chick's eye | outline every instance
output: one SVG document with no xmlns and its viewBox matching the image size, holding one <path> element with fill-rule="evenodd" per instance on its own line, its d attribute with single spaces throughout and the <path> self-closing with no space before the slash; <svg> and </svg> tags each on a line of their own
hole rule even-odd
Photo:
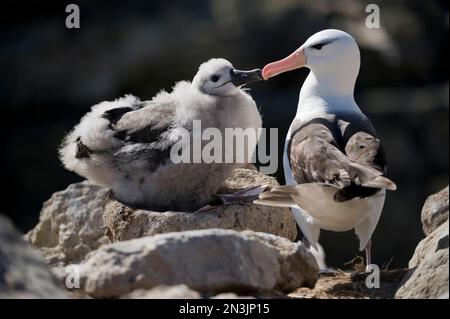
<svg viewBox="0 0 450 319">
<path fill-rule="evenodd" d="M 321 50 L 322 48 L 325 44 L 326 43 L 320 43 L 316 44 L 311 46 L 311 47 L 317 50 Z"/>
<path fill-rule="evenodd" d="M 220 78 L 220 76 L 218 75 L 212 75 L 210 79 L 212 82 L 217 82 Z"/>
</svg>

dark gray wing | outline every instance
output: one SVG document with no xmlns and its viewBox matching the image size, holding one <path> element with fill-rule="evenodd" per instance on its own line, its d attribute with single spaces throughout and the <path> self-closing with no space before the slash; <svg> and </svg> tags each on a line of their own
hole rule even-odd
<svg viewBox="0 0 450 319">
<path fill-rule="evenodd" d="M 176 104 L 166 98 L 163 104 L 153 100 L 145 102 L 137 101 L 127 106 L 113 108 L 106 111 L 100 116 L 109 121 L 108 128 L 114 132 L 114 137 L 122 141 L 124 145 L 129 145 L 135 143 L 145 144 L 150 145 L 158 142 L 161 138 L 163 133 L 167 131 L 172 125 L 176 108 Z M 97 154 L 114 152 L 118 150 L 94 150 L 89 148 L 82 142 L 80 136 L 76 140 L 76 158 L 89 158 L 91 154 Z"/>
<path fill-rule="evenodd" d="M 345 146 L 345 152 L 348 158 L 352 161 L 365 165 L 369 166 L 383 173 L 385 172 L 386 164 L 385 159 L 384 150 L 379 139 L 372 135 L 368 133 L 364 132 L 357 132 L 350 137 L 347 142 Z"/>
<path fill-rule="evenodd" d="M 148 144 L 156 142 L 161 138 L 161 134 L 167 131 L 173 124 L 173 120 L 175 115 L 176 107 L 176 103 L 158 103 L 151 101 L 144 103 L 142 108 L 124 113 L 119 120 L 112 124 L 112 128 L 115 132 L 115 137 L 127 143 L 146 143 Z"/>
<path fill-rule="evenodd" d="M 326 125 L 317 123 L 313 123 L 299 129 L 292 137 L 290 147 L 290 159 L 291 169 L 295 180 L 298 184 L 318 182 L 333 185 L 342 188 L 350 184 L 349 176 L 345 173 L 348 168 L 348 160 L 345 155 L 339 150 L 337 142 L 331 130 Z"/>
<path fill-rule="evenodd" d="M 356 115 L 349 115 L 345 118 L 341 116 L 337 123 L 342 134 L 341 149 L 344 149 L 348 157 L 352 160 L 379 170 L 386 174 L 387 168 L 384 148 L 383 147 L 370 120 L 365 116 L 361 114 Z"/>
<path fill-rule="evenodd" d="M 151 101 L 145 102 L 141 109 L 128 112 L 123 115 L 112 127 L 115 132 L 115 137 L 124 143 L 122 147 L 114 153 L 114 160 L 117 165 L 123 167 L 132 162 L 146 163 L 144 169 L 148 172 L 153 171 L 163 163 L 170 159 L 170 149 L 174 142 L 168 139 L 168 132 L 174 125 L 174 121 L 177 105 L 174 100 L 165 98 L 163 103 L 155 99 Z"/>
<path fill-rule="evenodd" d="M 396 187 L 391 181 L 381 176 L 383 172 L 373 161 L 380 143 L 375 139 L 368 139 L 368 133 L 361 134 L 357 133 L 349 139 L 348 145 L 349 155 L 341 148 L 342 137 L 338 132 L 338 128 L 332 123 L 326 121 L 314 122 L 303 126 L 295 132 L 291 138 L 289 158 L 294 179 L 298 184 L 307 183 L 325 183 L 338 189 L 335 195 L 335 201 L 344 201 L 356 197 L 366 197 L 374 194 L 382 187 L 390 189 Z"/>
<path fill-rule="evenodd" d="M 125 106 L 113 108 L 105 111 L 101 116 L 103 118 L 109 121 L 109 126 L 108 124 L 109 129 L 113 130 L 116 124 L 126 113 L 131 112 L 137 110 L 141 108 L 143 103 L 138 100 L 132 102 L 129 106 Z M 86 159 L 90 158 L 92 154 L 102 154 L 109 152 L 105 150 L 97 150 L 91 149 L 81 141 L 81 136 L 78 136 L 75 141 L 76 147 L 75 158 L 80 159 Z"/>
</svg>

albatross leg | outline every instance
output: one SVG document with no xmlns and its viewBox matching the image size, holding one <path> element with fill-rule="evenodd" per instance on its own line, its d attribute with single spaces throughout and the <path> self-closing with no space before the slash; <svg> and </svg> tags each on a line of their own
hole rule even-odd
<svg viewBox="0 0 450 319">
<path fill-rule="evenodd" d="M 368 266 L 372 264 L 371 257 L 371 243 L 372 245 L 371 239 L 370 239 L 367 244 L 365 249 L 366 261 L 366 271 L 368 270 Z"/>
<path fill-rule="evenodd" d="M 306 237 L 303 237 L 302 241 L 304 245 L 311 253 L 314 257 L 319 267 L 319 274 L 325 275 L 328 274 L 333 274 L 337 272 L 332 269 L 327 267 L 325 260 L 325 254 L 322 247 L 318 242 L 317 245 L 318 250 L 314 248 Z"/>
</svg>

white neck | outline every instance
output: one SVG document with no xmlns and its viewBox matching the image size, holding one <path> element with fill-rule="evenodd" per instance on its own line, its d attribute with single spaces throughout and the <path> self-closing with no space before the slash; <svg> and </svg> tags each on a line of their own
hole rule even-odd
<svg viewBox="0 0 450 319">
<path fill-rule="evenodd" d="M 359 108 L 354 99 L 354 87 L 356 79 L 356 75 L 352 74 L 344 73 L 339 72 L 340 76 L 333 76 L 320 72 L 315 72 L 311 71 L 304 83 L 300 91 L 299 100 L 296 117 L 303 121 L 307 121 L 317 117 L 330 117 L 344 113 L 361 113 Z"/>
</svg>

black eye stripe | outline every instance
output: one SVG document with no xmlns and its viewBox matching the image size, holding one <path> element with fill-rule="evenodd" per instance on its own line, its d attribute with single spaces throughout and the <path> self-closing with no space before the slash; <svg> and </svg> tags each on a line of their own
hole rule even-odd
<svg viewBox="0 0 450 319">
<path fill-rule="evenodd" d="M 324 43 L 320 43 L 310 46 L 313 48 L 317 50 L 321 50 L 323 46 L 324 46 L 330 43 L 331 42 L 322 42 Z"/>
</svg>

